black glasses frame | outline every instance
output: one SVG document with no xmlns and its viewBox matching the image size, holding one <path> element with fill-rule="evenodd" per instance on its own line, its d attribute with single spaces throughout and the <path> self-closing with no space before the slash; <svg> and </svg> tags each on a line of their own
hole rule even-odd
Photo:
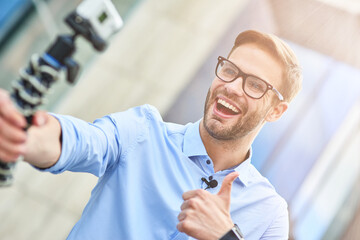
<svg viewBox="0 0 360 240">
<path fill-rule="evenodd" d="M 267 92 L 268 90 L 272 90 L 276 95 L 279 99 L 281 101 L 285 100 L 284 99 L 280 92 L 270 84 L 266 81 L 254 75 L 250 74 L 248 74 L 244 72 L 232 62 L 229 60 L 221 56 L 218 57 L 218 62 L 215 71 L 216 76 L 221 80 L 225 82 L 232 82 L 236 80 L 236 79 L 240 77 L 243 79 L 242 84 L 242 88 L 245 94 L 251 98 L 255 99 L 259 99 L 263 97 Z M 245 89 L 245 85 L 246 81 L 249 76 L 253 77 L 263 82 L 267 85 L 267 87 L 264 93 L 259 97 L 254 97 L 248 94 Z M 231 80 L 225 80 L 218 76 L 218 68 L 221 62 L 228 62 L 234 66 L 238 71 L 238 74 Z"/>
</svg>

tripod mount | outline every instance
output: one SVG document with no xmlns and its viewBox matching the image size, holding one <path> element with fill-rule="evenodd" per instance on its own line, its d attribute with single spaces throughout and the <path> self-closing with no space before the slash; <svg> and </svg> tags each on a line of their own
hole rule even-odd
<svg viewBox="0 0 360 240">
<path fill-rule="evenodd" d="M 27 128 L 31 126 L 33 115 L 41 104 L 43 104 L 45 97 L 54 83 L 60 79 L 65 77 L 68 83 L 74 84 L 80 69 L 80 66 L 72 57 L 76 50 L 75 41 L 78 36 L 84 37 L 98 51 L 104 51 L 107 45 L 106 40 L 114 33 L 120 29 L 122 25 L 122 21 L 119 15 L 110 0 L 85 0 L 76 9 L 64 19 L 68 26 L 73 30 L 73 34 L 69 34 L 59 35 L 53 44 L 40 56 L 35 54 L 32 56 L 28 66 L 19 72 L 20 79 L 13 82 L 13 87 L 11 95 L 13 101 L 19 110 L 27 120 Z M 0 187 L 10 186 L 14 180 L 13 173 L 16 163 L 8 163 L 0 160 Z"/>
</svg>

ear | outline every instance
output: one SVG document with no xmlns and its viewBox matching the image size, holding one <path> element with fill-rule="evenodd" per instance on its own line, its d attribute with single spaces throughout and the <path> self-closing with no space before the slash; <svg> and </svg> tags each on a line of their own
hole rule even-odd
<svg viewBox="0 0 360 240">
<path fill-rule="evenodd" d="M 269 122 L 273 122 L 279 120 L 283 114 L 288 108 L 289 104 L 288 102 L 280 102 L 275 106 L 271 108 L 269 112 L 268 112 L 266 117 L 265 120 Z"/>
</svg>

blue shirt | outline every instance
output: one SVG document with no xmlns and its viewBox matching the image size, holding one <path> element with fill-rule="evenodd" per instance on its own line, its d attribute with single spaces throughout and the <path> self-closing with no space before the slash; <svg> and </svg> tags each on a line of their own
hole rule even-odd
<svg viewBox="0 0 360 240">
<path fill-rule="evenodd" d="M 89 172 L 99 177 L 98 183 L 93 190 L 89 201 L 84 210 L 81 218 L 74 227 L 67 239 L 94 239 L 99 240 L 116 239 L 133 240 L 192 239 L 176 229 L 177 219 L 182 201 L 182 194 L 186 191 L 200 188 L 205 189 L 206 185 L 200 178 L 212 176 L 219 182 L 218 186 L 207 190 L 212 193 L 217 193 L 225 176 L 231 172 L 236 171 L 240 173 L 239 177 L 234 181 L 231 194 L 231 215 L 233 222 L 237 224 L 244 234 L 246 240 L 257 239 L 288 239 L 288 219 L 287 204 L 276 192 L 271 184 L 254 167 L 251 163 L 250 158 L 234 168 L 214 173 L 213 162 L 208 155 L 202 142 L 199 132 L 199 121 L 195 123 L 190 123 L 186 126 L 163 122 L 161 116 L 153 106 L 145 105 L 107 116 L 90 123 L 68 116 L 54 115 L 61 123 L 63 140 L 61 157 L 54 166 L 46 170 L 56 174 L 67 170 L 75 172 Z"/>
</svg>

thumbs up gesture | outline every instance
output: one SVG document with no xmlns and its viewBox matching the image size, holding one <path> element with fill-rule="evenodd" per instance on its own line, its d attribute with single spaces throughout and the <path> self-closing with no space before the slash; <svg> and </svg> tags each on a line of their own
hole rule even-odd
<svg viewBox="0 0 360 240">
<path fill-rule="evenodd" d="M 240 175 L 236 172 L 232 172 L 225 177 L 218 193 L 214 195 L 202 189 L 192 190 L 184 193 L 182 197 L 184 201 L 181 207 L 181 211 L 178 217 L 179 222 L 177 225 L 177 229 L 181 232 L 183 232 L 190 236 L 200 240 L 216 240 L 220 238 L 233 227 L 234 224 L 231 219 L 230 214 L 230 210 L 231 190 L 233 181 Z"/>
</svg>

